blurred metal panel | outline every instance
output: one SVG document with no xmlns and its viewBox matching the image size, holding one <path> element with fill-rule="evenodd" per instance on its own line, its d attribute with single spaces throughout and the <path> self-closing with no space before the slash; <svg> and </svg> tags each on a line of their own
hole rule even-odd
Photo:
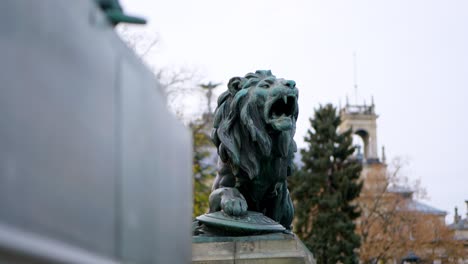
<svg viewBox="0 0 468 264">
<path fill-rule="evenodd" d="M 111 29 L 92 27 L 88 21 L 92 7 L 87 1 L 79 1 L 75 4 L 62 1 L 21 1 L 4 1 L 0 10 L 0 50 L 1 54 L 0 79 L 0 221 L 42 235 L 61 240 L 107 255 L 115 255 L 115 194 L 114 190 L 116 170 L 115 161 L 115 91 L 114 84 L 117 58 L 109 37 Z"/>
<path fill-rule="evenodd" d="M 112 264 L 116 264 L 117 262 L 81 249 L 76 247 L 70 246 L 60 241 L 56 241 L 48 239 L 44 236 L 40 236 L 19 230 L 13 227 L 0 224 L 0 243 L 3 247 L 0 247 L 0 264 L 7 263 L 33 263 L 37 264 L 46 263 L 89 263 Z"/>
<path fill-rule="evenodd" d="M 123 226 L 122 247 L 124 258 L 137 263 L 148 263 L 152 260 L 157 259 L 159 263 L 186 263 L 190 256 L 191 241 L 190 237 L 185 237 L 190 233 L 191 211 L 191 189 L 192 183 L 190 177 L 181 177 L 185 175 L 191 175 L 191 167 L 184 166 L 191 163 L 191 151 L 184 146 L 190 146 L 185 129 L 166 113 L 165 103 L 160 96 L 154 96 L 157 92 L 152 82 L 142 79 L 141 75 L 131 63 L 123 61 L 120 83 L 122 87 L 121 93 L 122 109 L 122 176 Z"/>
<path fill-rule="evenodd" d="M 70 261 L 56 259 L 57 262 L 80 263 L 73 251 L 96 256 L 95 263 L 102 263 L 103 259 L 129 261 L 136 263 L 159 263 L 171 259 L 170 263 L 187 263 L 190 259 L 191 171 L 191 146 L 188 132 L 167 112 L 163 98 L 151 74 L 132 53 L 123 45 L 92 1 L 30 0 L 3 0 L 0 10 L 0 224 L 5 232 L 0 232 L 0 263 L 8 259 L 7 263 L 20 263 L 21 254 L 26 258 L 42 255 L 49 256 L 48 263 L 54 262 L 54 244 L 57 251 L 68 247 Z M 23 247 L 14 244 L 11 234 L 24 234 Z M 47 248 L 32 246 L 45 241 L 52 241 Z"/>
</svg>

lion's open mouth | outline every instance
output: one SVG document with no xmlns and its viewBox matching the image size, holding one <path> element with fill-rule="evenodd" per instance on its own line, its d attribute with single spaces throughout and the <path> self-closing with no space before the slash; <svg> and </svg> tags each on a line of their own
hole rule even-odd
<svg viewBox="0 0 468 264">
<path fill-rule="evenodd" d="M 296 97 L 284 95 L 277 98 L 276 99 L 271 106 L 268 115 L 269 120 L 274 129 L 284 131 L 282 130 L 287 130 L 291 129 L 292 125 L 292 121 L 291 117 L 295 111 L 296 107 Z"/>
<path fill-rule="evenodd" d="M 296 103 L 296 100 L 294 96 L 282 96 L 277 99 L 273 104 L 270 109 L 270 118 L 275 119 L 280 117 L 284 115 L 285 116 L 290 116 L 293 114 Z"/>
</svg>

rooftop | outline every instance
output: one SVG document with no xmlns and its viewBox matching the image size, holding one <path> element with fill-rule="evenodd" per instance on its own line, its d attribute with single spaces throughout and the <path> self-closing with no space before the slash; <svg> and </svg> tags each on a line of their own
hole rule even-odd
<svg viewBox="0 0 468 264">
<path fill-rule="evenodd" d="M 463 219 L 457 222 L 458 223 L 453 223 L 449 225 L 449 229 L 450 228 L 458 230 L 468 230 L 468 218 L 464 218 L 466 219 Z"/>
<path fill-rule="evenodd" d="M 444 211 L 428 205 L 418 201 L 414 200 L 409 200 L 407 205 L 407 209 L 411 211 L 415 211 L 420 212 L 425 214 L 442 215 L 444 216 L 448 213 Z"/>
<path fill-rule="evenodd" d="M 397 194 L 403 197 L 408 199 L 412 199 L 412 198 L 414 191 L 409 187 L 398 185 L 393 185 L 388 188 L 388 192 Z"/>
<path fill-rule="evenodd" d="M 397 185 L 393 185 L 388 188 L 389 193 L 390 192 L 395 193 L 400 193 L 404 194 L 409 193 L 413 193 L 413 190 L 410 188 L 405 186 Z"/>
<path fill-rule="evenodd" d="M 456 206 L 455 209 L 454 222 L 448 226 L 451 228 L 457 230 L 461 230 L 465 231 L 468 230 L 468 200 L 465 200 L 465 201 L 467 208 L 466 218 L 462 220 L 462 216 L 458 214 L 458 209 Z M 468 239 L 468 237 L 467 237 L 463 239 Z"/>
<path fill-rule="evenodd" d="M 375 107 L 372 103 L 372 105 L 353 105 L 347 104 L 340 110 L 340 114 L 348 114 L 355 115 L 359 114 L 370 115 L 375 115 Z"/>
<path fill-rule="evenodd" d="M 398 185 L 393 185 L 388 188 L 388 192 L 393 193 L 400 195 L 405 198 L 406 202 L 407 200 L 405 211 L 410 211 L 419 212 L 424 214 L 439 215 L 444 216 L 448 213 L 444 211 L 423 203 L 412 199 L 412 194 L 415 192 L 409 187 Z"/>
</svg>

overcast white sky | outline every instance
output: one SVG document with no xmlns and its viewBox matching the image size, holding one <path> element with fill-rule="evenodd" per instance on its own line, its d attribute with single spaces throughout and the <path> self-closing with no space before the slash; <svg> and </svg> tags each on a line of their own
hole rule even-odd
<svg viewBox="0 0 468 264">
<path fill-rule="evenodd" d="M 355 102 L 353 83 L 353 52 L 357 52 L 358 103 L 368 102 L 373 94 L 378 115 L 378 138 L 379 148 L 385 144 L 388 159 L 402 157 L 410 161 L 404 173 L 411 179 L 421 179 L 431 200 L 424 202 L 449 213 L 448 222 L 452 222 L 454 206 L 463 214 L 467 213 L 464 200 L 468 200 L 468 103 L 468 0 L 381 0 L 292 0 L 288 1 L 270 0 L 240 0 L 234 1 L 212 0 L 181 0 L 161 1 L 139 0 L 120 0 L 126 12 L 146 17 L 149 21 L 148 29 L 158 33 L 162 40 L 159 52 L 155 58 L 156 64 L 186 66 L 198 69 L 210 81 L 226 83 L 232 76 L 240 76 L 258 69 L 271 69 L 276 76 L 295 80 L 300 91 L 300 115 L 296 137 L 299 147 L 304 147 L 303 138 L 309 126 L 308 119 L 319 104 L 345 102 L 345 96 L 349 95 L 351 104 Z"/>
</svg>

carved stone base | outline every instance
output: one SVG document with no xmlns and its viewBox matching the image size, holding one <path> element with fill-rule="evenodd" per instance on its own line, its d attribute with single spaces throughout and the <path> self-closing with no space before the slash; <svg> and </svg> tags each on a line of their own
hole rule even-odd
<svg viewBox="0 0 468 264">
<path fill-rule="evenodd" d="M 227 237 L 194 236 L 192 246 L 192 263 L 201 264 L 238 264 L 242 263 L 275 264 L 316 264 L 312 254 L 295 235 L 291 234 L 276 233 L 276 234 L 261 235 L 255 236 Z"/>
</svg>

